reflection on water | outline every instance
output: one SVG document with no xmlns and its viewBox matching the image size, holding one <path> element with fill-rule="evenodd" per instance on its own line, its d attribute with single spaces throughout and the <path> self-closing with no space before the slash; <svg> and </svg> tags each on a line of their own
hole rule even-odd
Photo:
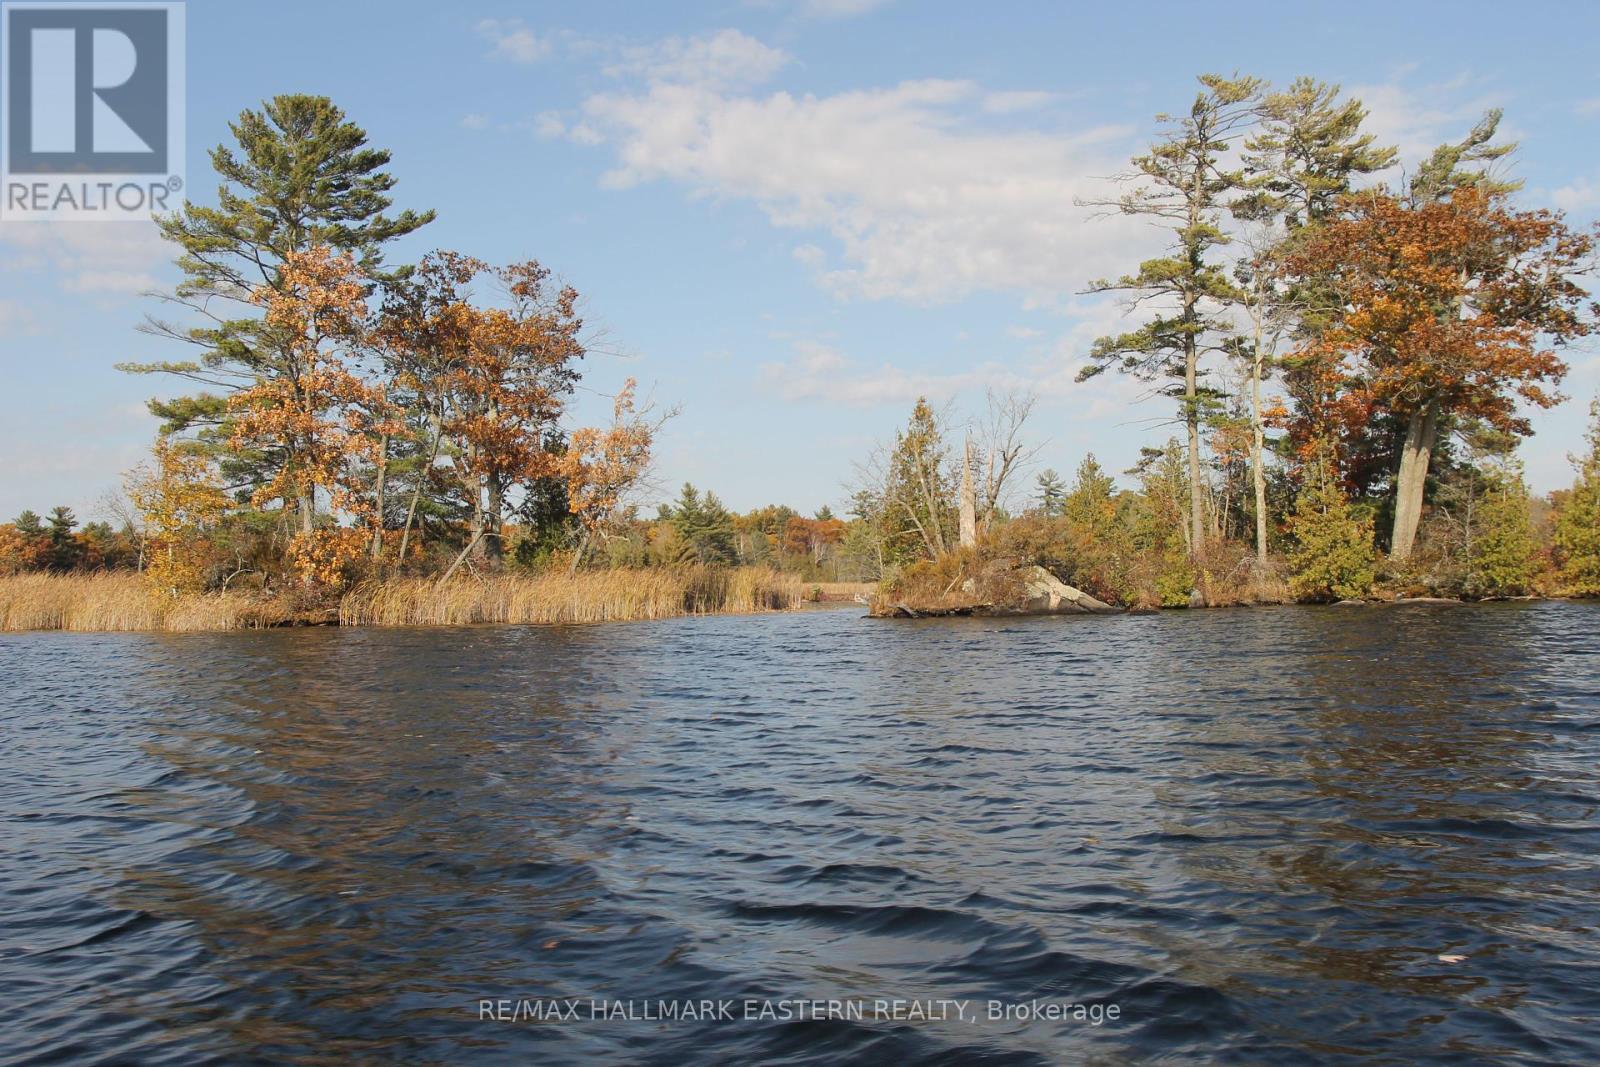
<svg viewBox="0 0 1600 1067">
<path fill-rule="evenodd" d="M 1600 1063 L 1600 901 L 1597 605 L 1517 604 L 1465 608 L 1271 609 L 1114 618 L 880 623 L 837 612 L 564 629 L 324 630 L 223 635 L 13 635 L 0 637 L 0 997 L 0 1060 L 46 1063 L 866 1062 L 1019 1063 Z M 480 1022 L 480 997 L 750 998 L 913 997 L 1115 1002 L 1116 1022 Z"/>
</svg>

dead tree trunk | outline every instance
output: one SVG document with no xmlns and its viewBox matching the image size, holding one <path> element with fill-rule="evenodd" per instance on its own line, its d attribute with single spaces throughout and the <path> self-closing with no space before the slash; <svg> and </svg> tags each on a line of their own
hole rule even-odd
<svg viewBox="0 0 1600 1067">
<path fill-rule="evenodd" d="M 960 545 L 964 548 L 976 547 L 977 538 L 976 523 L 976 495 L 972 470 L 973 449 L 970 436 L 966 439 L 963 463 L 959 507 L 959 529 Z"/>
</svg>

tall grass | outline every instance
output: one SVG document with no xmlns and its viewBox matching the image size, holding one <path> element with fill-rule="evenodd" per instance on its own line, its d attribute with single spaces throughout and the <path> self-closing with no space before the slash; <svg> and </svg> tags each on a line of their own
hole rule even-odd
<svg viewBox="0 0 1600 1067">
<path fill-rule="evenodd" d="M 796 577 L 758 566 L 727 569 L 695 567 L 679 569 L 623 569 L 581 572 L 570 576 L 563 572 L 457 579 L 447 582 L 418 578 L 391 579 L 365 584 L 344 595 L 338 616 L 344 625 L 454 625 L 476 623 L 582 623 L 663 618 L 686 614 L 733 613 L 791 608 L 803 599 L 806 585 Z"/>
<path fill-rule="evenodd" d="M 341 625 L 448 625 L 478 623 L 580 623 L 664 618 L 687 614 L 735 613 L 792 608 L 801 602 L 807 591 L 801 579 L 766 568 L 747 567 L 732 569 L 694 567 L 681 569 L 639 569 L 455 579 L 446 583 L 424 578 L 396 578 L 365 584 L 344 595 L 336 613 Z M 83 575 L 27 574 L 0 578 L 0 630 L 157 631 L 208 631 L 263 627 L 292 622 L 332 621 L 326 613 L 245 593 L 213 593 L 168 600 L 152 597 L 138 574 L 115 572 Z"/>
<path fill-rule="evenodd" d="M 209 631 L 261 627 L 282 621 L 286 617 L 274 604 L 244 594 L 220 593 L 191 596 L 172 601 L 152 597 L 140 576 L 125 572 L 86 574 L 28 574 L 0 577 L 0 630 L 149 631 Z"/>
</svg>

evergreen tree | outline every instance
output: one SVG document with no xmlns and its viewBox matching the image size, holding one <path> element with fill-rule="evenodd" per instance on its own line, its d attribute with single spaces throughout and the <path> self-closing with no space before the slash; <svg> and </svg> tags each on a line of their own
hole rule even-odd
<svg viewBox="0 0 1600 1067">
<path fill-rule="evenodd" d="M 1180 607 L 1189 605 L 1197 578 L 1186 537 L 1189 531 L 1187 520 L 1188 479 L 1182 448 L 1174 438 L 1163 449 L 1142 448 L 1140 461 L 1131 472 L 1140 478 L 1141 494 L 1128 518 L 1132 551 L 1140 557 L 1140 572 L 1129 593 L 1153 606 Z"/>
<path fill-rule="evenodd" d="M 514 557 L 519 565 L 530 566 L 549 561 L 554 553 L 570 546 L 577 537 L 579 525 L 570 508 L 568 484 L 563 477 L 550 475 L 530 480 L 515 514 L 524 531 L 515 546 Z M 557 428 L 546 433 L 544 449 L 553 455 L 564 455 L 568 449 L 566 435 Z"/>
<path fill-rule="evenodd" d="M 18 532 L 26 537 L 42 537 L 45 532 L 43 522 L 39 516 L 30 510 L 25 510 L 16 517 L 13 524 Z"/>
<path fill-rule="evenodd" d="M 713 492 L 702 494 L 691 484 L 685 483 L 676 503 L 662 507 L 662 517 L 670 523 L 678 538 L 683 562 L 691 561 L 703 564 L 731 564 L 737 560 L 734 523 L 731 515 Z"/>
<path fill-rule="evenodd" d="M 956 483 L 950 467 L 949 447 L 939 418 L 925 398 L 918 398 L 906 429 L 898 433 L 888 460 L 880 514 L 886 551 L 891 561 L 904 562 L 919 558 L 936 559 L 948 552 L 956 543 Z"/>
<path fill-rule="evenodd" d="M 1556 546 L 1562 558 L 1561 579 L 1566 590 L 1574 595 L 1600 596 L 1600 398 L 1591 407 L 1593 421 L 1587 436 L 1589 452 L 1577 459 L 1578 475 L 1572 490 L 1560 511 L 1555 530 Z"/>
<path fill-rule="evenodd" d="M 294 444 L 231 453 L 225 446 L 230 436 L 229 395 L 270 381 L 293 380 L 303 372 L 295 339 L 266 324 L 251 296 L 261 285 L 282 290 L 282 266 L 290 256 L 323 246 L 352 254 L 362 275 L 379 281 L 405 273 L 382 270 L 382 245 L 432 221 L 434 212 L 386 214 L 395 180 L 386 170 L 390 152 L 368 147 L 366 133 L 325 97 L 289 93 L 265 102 L 260 111 L 245 110 L 231 127 L 238 150 L 220 144 L 210 152 L 212 166 L 221 179 L 215 208 L 186 202 L 182 209 L 157 220 L 162 236 L 177 245 L 185 278 L 168 300 L 192 313 L 201 325 L 188 326 L 151 319 L 146 330 L 198 348 L 198 360 L 120 365 L 132 373 L 169 373 L 198 384 L 202 390 L 192 395 L 150 402 L 149 409 L 163 421 L 163 433 L 191 431 L 223 459 L 223 473 L 229 482 L 247 489 L 265 484 L 296 457 Z M 303 529 L 309 530 L 315 515 L 315 495 L 303 491 L 295 502 Z"/>
<path fill-rule="evenodd" d="M 1490 473 L 1479 508 L 1476 533 L 1472 541 L 1465 592 L 1474 595 L 1516 595 L 1524 593 L 1530 588 L 1535 570 L 1535 549 L 1528 492 L 1519 471 L 1512 469 Z"/>
<path fill-rule="evenodd" d="M 1090 363 L 1079 375 L 1081 381 L 1113 367 L 1143 378 L 1173 380 L 1166 393 L 1180 399 L 1180 417 L 1187 429 L 1189 481 L 1189 547 L 1192 554 L 1201 553 L 1205 537 L 1205 490 L 1201 480 L 1200 428 L 1216 407 L 1216 391 L 1202 384 L 1204 356 L 1226 348 L 1230 325 L 1221 312 L 1226 304 L 1238 301 L 1239 292 L 1213 251 L 1230 242 L 1219 217 L 1230 196 L 1244 186 L 1244 173 L 1228 166 L 1229 152 L 1254 119 L 1262 84 L 1258 79 L 1204 75 L 1199 79 L 1203 88 L 1186 115 L 1161 117 L 1171 134 L 1133 161 L 1140 184 L 1112 205 L 1124 214 L 1154 218 L 1173 235 L 1168 254 L 1142 263 L 1136 273 L 1091 284 L 1092 292 L 1127 292 L 1140 304 L 1153 301 L 1161 308 L 1144 326 L 1123 335 L 1099 338 L 1093 346 Z"/>
<path fill-rule="evenodd" d="M 1340 89 L 1302 76 L 1284 91 L 1270 93 L 1262 100 L 1259 129 L 1244 141 L 1245 193 L 1230 205 L 1235 216 L 1258 226 L 1245 238 L 1252 248 L 1236 267 L 1241 306 L 1251 326 L 1249 338 L 1240 338 L 1234 354 L 1245 365 L 1249 406 L 1251 476 L 1258 569 L 1267 567 L 1269 527 L 1266 458 L 1267 411 L 1262 398 L 1262 382 L 1283 367 L 1286 385 L 1304 413 L 1327 412 L 1328 369 L 1317 358 L 1314 342 L 1342 307 L 1339 290 L 1324 277 L 1284 278 L 1284 254 L 1331 217 L 1357 176 L 1379 172 L 1393 166 L 1396 149 L 1374 145 L 1374 137 L 1360 130 L 1367 113 L 1358 100 L 1340 100 Z M 1282 361 L 1277 350 L 1286 336 L 1300 340 L 1301 352 Z M 1326 436 L 1330 428 L 1314 425 L 1311 438 Z"/>
<path fill-rule="evenodd" d="M 1294 543 L 1289 556 L 1291 593 L 1298 599 L 1334 600 L 1362 597 L 1369 591 L 1376 577 L 1371 519 L 1355 514 L 1328 465 L 1323 465 L 1309 477 L 1297 500 L 1287 526 Z"/>
<path fill-rule="evenodd" d="M 1289 234 L 1329 218 L 1356 176 L 1383 171 L 1394 164 L 1396 149 L 1374 145 L 1375 137 L 1360 131 L 1368 112 L 1357 99 L 1340 100 L 1340 87 L 1301 76 L 1286 90 L 1267 94 L 1261 101 L 1259 130 L 1244 141 L 1247 193 L 1233 204 L 1234 213 L 1242 218 L 1279 222 Z"/>
<path fill-rule="evenodd" d="M 1462 141 L 1441 146 L 1420 166 L 1410 182 L 1409 193 L 1414 203 L 1446 199 L 1458 189 L 1472 188 L 1486 197 L 1516 192 L 1524 184 L 1519 180 L 1497 179 L 1492 173 L 1493 166 L 1516 151 L 1517 143 L 1492 144 L 1504 112 L 1497 108 L 1489 110 Z"/>
<path fill-rule="evenodd" d="M 1105 473 L 1092 453 L 1080 463 L 1072 489 L 1063 500 L 1061 511 L 1071 524 L 1092 540 L 1108 537 L 1116 521 L 1116 506 L 1113 495 L 1115 485 L 1113 477 Z"/>
<path fill-rule="evenodd" d="M 1052 518 L 1060 515 L 1067 490 L 1065 485 L 1057 472 L 1052 469 L 1047 469 L 1036 477 L 1040 513 Z"/>
<path fill-rule="evenodd" d="M 58 506 L 53 509 L 48 518 L 49 565 L 52 570 L 62 571 L 71 570 L 77 563 L 81 555 L 81 546 L 73 534 L 78 522 L 70 507 Z"/>
</svg>

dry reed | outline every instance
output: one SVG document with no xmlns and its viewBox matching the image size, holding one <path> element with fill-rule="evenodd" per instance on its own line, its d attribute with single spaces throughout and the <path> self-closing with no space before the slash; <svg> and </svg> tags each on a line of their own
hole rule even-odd
<svg viewBox="0 0 1600 1067">
<path fill-rule="evenodd" d="M 738 613 L 792 608 L 803 600 L 807 588 L 798 578 L 766 568 L 747 567 L 732 569 L 695 567 L 680 569 L 642 569 L 453 579 L 447 583 L 421 578 L 398 578 L 364 584 L 343 596 L 337 615 L 342 625 L 451 625 L 477 623 L 579 623 L 667 618 L 687 614 Z M 213 593 L 166 600 L 152 596 L 138 574 L 114 572 L 91 574 L 30 574 L 0 577 L 0 630 L 149 631 L 212 631 L 262 627 L 300 621 L 321 621 L 320 613 L 308 613 L 285 602 L 242 593 Z"/>
<path fill-rule="evenodd" d="M 767 568 L 743 567 L 729 570 L 693 567 L 681 569 L 630 569 L 498 576 L 487 578 L 460 578 L 447 582 L 421 578 L 399 578 L 364 584 L 343 597 L 339 614 L 341 624 L 387 626 L 492 623 L 583 623 L 664 618 L 687 614 L 732 613 L 787 609 L 801 602 L 806 590 L 802 580 Z"/>
<path fill-rule="evenodd" d="M 282 614 L 271 604 L 245 594 L 218 593 L 190 596 L 171 601 L 152 596 L 139 575 L 125 572 L 62 575 L 38 573 L 0 577 L 0 630 L 145 631 L 210 631 L 260 627 L 281 621 Z"/>
</svg>

